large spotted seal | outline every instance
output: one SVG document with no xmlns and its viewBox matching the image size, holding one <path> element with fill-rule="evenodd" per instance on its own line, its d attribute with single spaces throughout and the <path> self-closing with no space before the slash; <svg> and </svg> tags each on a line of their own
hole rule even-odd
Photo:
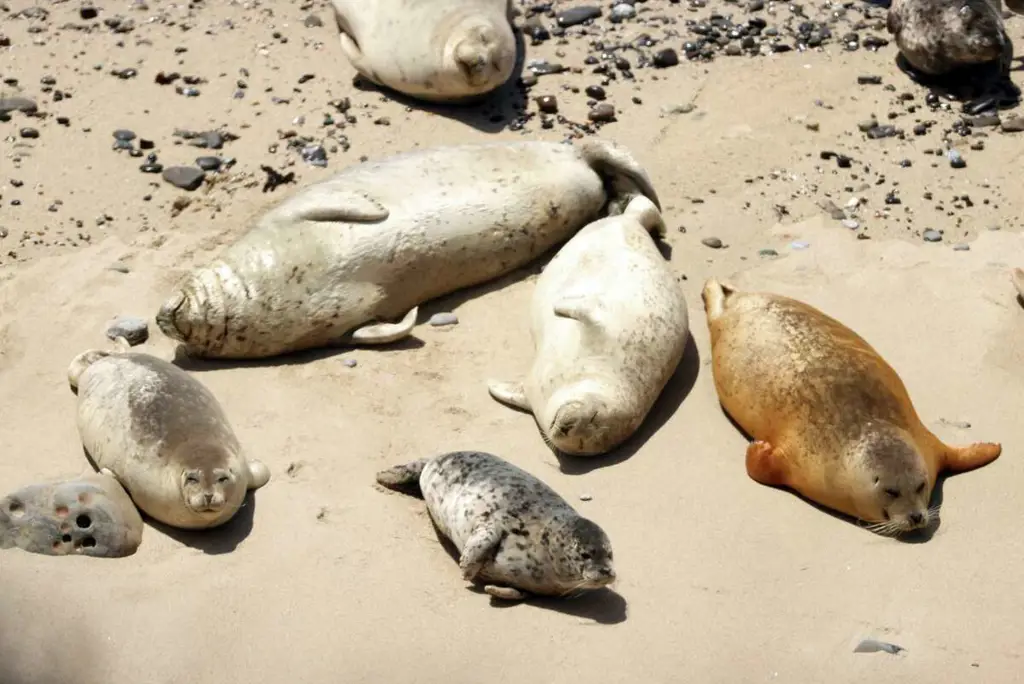
<svg viewBox="0 0 1024 684">
<path fill-rule="evenodd" d="M 509 0 L 343 0 L 332 0 L 339 31 L 342 50 L 350 63 L 362 76 L 374 83 L 426 101 L 453 102 L 473 100 L 494 90 L 511 78 L 517 59 L 517 44 L 510 20 Z"/>
<path fill-rule="evenodd" d="M 453 543 L 460 553 L 460 566 L 464 580 L 485 584 L 485 592 L 496 597 L 511 600 L 524 599 L 528 594 L 566 596 L 607 586 L 615 580 L 611 544 L 605 532 L 595 523 L 579 515 L 563 498 L 534 476 L 494 455 L 479 452 L 459 451 L 391 468 L 377 473 L 377 483 L 394 490 L 417 485 L 424 498 L 429 515 L 441 533 Z"/>
<path fill-rule="evenodd" d="M 748 476 L 762 484 L 789 487 L 813 501 L 869 523 L 880 533 L 897 534 L 929 525 L 932 512 L 928 505 L 938 473 L 964 471 L 990 463 L 1001 454 L 1000 444 L 980 443 L 959 447 L 946 445 L 923 425 L 899 376 L 864 339 L 836 320 L 800 301 L 769 293 L 743 292 L 710 278 L 702 293 L 711 335 L 713 375 L 718 396 L 726 412 L 755 440 L 745 452 Z"/>
<path fill-rule="evenodd" d="M 651 237 L 665 234 L 665 225 L 657 208 L 645 196 L 632 199 L 623 214 L 600 219 L 581 230 L 557 252 L 538 279 L 531 306 L 531 327 L 536 356 L 524 383 L 490 382 L 489 391 L 496 400 L 533 413 L 546 443 L 563 453 L 582 456 L 606 453 L 630 437 L 644 420 L 682 358 L 689 330 L 687 305 L 677 278 Z"/>
<path fill-rule="evenodd" d="M 210 264 L 190 272 L 155 317 L 163 333 L 184 343 L 186 352 L 197 357 L 258 358 L 338 343 L 374 344 L 394 341 L 411 334 L 419 304 L 438 296 L 490 280 L 520 267 L 567 238 L 605 211 L 618 212 L 631 197 L 641 193 L 657 204 L 656 194 L 646 173 L 625 149 L 597 139 L 574 145 L 544 142 L 494 142 L 416 151 L 351 167 L 332 178 L 304 188 L 262 216 L 257 225 Z"/>
<path fill-rule="evenodd" d="M 211 528 L 228 522 L 240 509 L 247 491 L 267 484 L 271 473 L 261 462 L 246 459 L 223 410 L 211 392 L 184 371 L 161 359 L 140 352 L 89 350 L 75 357 L 68 369 L 69 384 L 78 397 L 77 424 L 82 443 L 98 470 L 119 480 L 140 510 L 155 519 L 173 527 L 189 529 Z"/>
<path fill-rule="evenodd" d="M 927 81 L 931 78 L 943 76 L 960 69 L 990 63 L 997 68 L 992 78 L 998 78 L 1008 73 L 1013 55 L 1012 43 L 1003 26 L 1000 0 L 892 0 L 887 17 L 887 30 L 894 36 L 900 55 L 899 66 L 916 80 Z"/>
</svg>

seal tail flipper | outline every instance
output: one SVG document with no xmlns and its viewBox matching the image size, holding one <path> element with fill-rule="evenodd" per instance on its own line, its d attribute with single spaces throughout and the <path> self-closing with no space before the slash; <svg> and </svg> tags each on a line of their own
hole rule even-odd
<svg viewBox="0 0 1024 684">
<path fill-rule="evenodd" d="M 398 323 L 371 323 L 358 328 L 351 333 L 351 340 L 357 344 L 376 345 L 386 344 L 397 341 L 410 335 L 418 317 L 418 307 L 413 307 Z"/>
<path fill-rule="evenodd" d="M 627 149 L 609 141 L 597 139 L 592 139 L 580 143 L 580 151 L 583 158 L 605 181 L 611 188 L 611 203 L 621 206 L 632 197 L 639 193 L 648 198 L 661 211 L 660 201 L 647 172 Z M 618 211 L 609 213 L 622 213 Z"/>
<path fill-rule="evenodd" d="M 1001 444 L 980 442 L 969 445 L 958 447 L 947 447 L 943 459 L 941 470 L 954 473 L 965 472 L 989 464 L 998 458 L 1001 453 Z"/>
<path fill-rule="evenodd" d="M 788 486 L 789 481 L 788 474 L 788 468 L 782 452 L 767 442 L 759 440 L 749 444 L 746 453 L 746 469 L 751 479 L 768 486 Z"/>
<path fill-rule="evenodd" d="M 712 277 L 707 280 L 701 294 L 706 314 L 709 321 L 713 320 L 723 314 L 726 307 L 727 299 L 736 292 L 735 288 L 727 284 L 721 282 L 716 278 Z"/>
<path fill-rule="evenodd" d="M 632 217 L 654 238 L 663 238 L 666 234 L 666 225 L 658 207 L 649 199 L 644 196 L 635 196 L 627 205 L 623 212 L 624 215 Z"/>
<path fill-rule="evenodd" d="M 67 372 L 67 376 L 70 387 L 73 393 L 77 394 L 80 376 L 87 368 L 97 361 L 110 355 L 114 352 L 93 349 L 83 352 L 75 357 L 69 365 Z"/>
<path fill-rule="evenodd" d="M 254 490 L 266 485 L 269 481 L 271 476 L 269 468 L 259 460 L 248 460 L 249 482 L 247 488 L 249 490 Z"/>
<path fill-rule="evenodd" d="M 376 475 L 376 482 L 386 488 L 395 490 L 413 487 L 418 488 L 420 477 L 424 468 L 431 459 L 420 459 L 403 465 L 394 466 L 385 470 L 379 471 Z"/>
<path fill-rule="evenodd" d="M 491 396 L 497 401 L 508 406 L 528 412 L 532 411 L 531 407 L 525 393 L 524 387 L 522 383 L 514 382 L 506 382 L 492 381 L 488 383 L 488 390 Z"/>
<path fill-rule="evenodd" d="M 1024 300 L 1024 269 L 1019 268 L 1015 268 L 1012 273 L 1012 280 L 1020 298 Z"/>
</svg>

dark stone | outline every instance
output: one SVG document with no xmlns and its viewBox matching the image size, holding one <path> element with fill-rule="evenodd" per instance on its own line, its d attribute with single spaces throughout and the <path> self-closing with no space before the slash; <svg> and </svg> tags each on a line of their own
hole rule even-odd
<svg viewBox="0 0 1024 684">
<path fill-rule="evenodd" d="M 602 103 L 595 106 L 588 114 L 588 118 L 592 121 L 599 123 L 611 122 L 616 120 L 616 114 L 614 106 L 606 103 Z"/>
<path fill-rule="evenodd" d="M 557 16 L 557 22 L 560 27 L 565 28 L 575 26 L 599 17 L 602 15 L 602 10 L 596 6 L 581 6 L 569 9 L 559 13 Z"/>
<path fill-rule="evenodd" d="M 90 20 L 95 19 L 98 15 L 98 9 L 94 7 L 88 6 L 84 6 L 80 8 L 79 13 L 81 19 L 86 20 Z"/>
<path fill-rule="evenodd" d="M 106 335 L 108 339 L 115 340 L 119 337 L 123 337 L 132 347 L 143 343 L 148 339 L 149 334 L 147 321 L 143 319 L 135 317 L 119 317 L 106 329 Z"/>
<path fill-rule="evenodd" d="M 17 111 L 27 114 L 35 114 L 38 109 L 36 102 L 28 98 L 20 97 L 0 97 L 0 114 L 5 114 Z"/>
<path fill-rule="evenodd" d="M 173 166 L 165 169 L 162 174 L 163 179 L 170 184 L 181 189 L 188 191 L 194 191 L 201 185 L 205 177 L 205 172 L 196 167 L 182 166 Z"/>
<path fill-rule="evenodd" d="M 137 137 L 135 132 L 127 129 L 118 129 L 113 132 L 113 136 L 116 140 L 125 141 L 132 141 Z"/>
<path fill-rule="evenodd" d="M 144 173 L 154 173 L 152 174 L 163 172 L 163 165 L 155 162 L 148 162 L 143 164 L 138 168 Z"/>
<path fill-rule="evenodd" d="M 603 87 L 596 85 L 590 85 L 585 90 L 585 94 L 589 97 L 595 100 L 602 101 L 606 99 L 606 93 Z"/>
<path fill-rule="evenodd" d="M 202 170 L 210 172 L 219 170 L 222 164 L 221 158 L 214 156 L 203 156 L 197 158 L 195 161 L 196 165 Z"/>
<path fill-rule="evenodd" d="M 29 127 L 24 128 L 20 129 L 19 133 L 22 138 L 29 139 L 36 139 L 40 137 L 40 133 L 37 129 Z"/>
<path fill-rule="evenodd" d="M 553 114 L 558 112 L 558 105 L 556 97 L 552 95 L 545 95 L 536 98 L 536 102 L 540 111 L 544 113 Z"/>
<path fill-rule="evenodd" d="M 679 58 L 677 53 L 674 49 L 668 48 L 655 53 L 652 62 L 655 67 L 659 68 L 663 68 L 675 66 L 679 64 Z"/>
</svg>

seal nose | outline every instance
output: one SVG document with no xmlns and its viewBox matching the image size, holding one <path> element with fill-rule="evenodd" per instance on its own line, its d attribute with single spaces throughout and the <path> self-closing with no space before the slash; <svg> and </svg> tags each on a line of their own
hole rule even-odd
<svg viewBox="0 0 1024 684">
<path fill-rule="evenodd" d="M 921 526 L 924 522 L 924 514 L 917 512 L 913 512 L 908 515 L 909 520 L 916 526 Z"/>
<path fill-rule="evenodd" d="M 212 504 L 214 496 L 212 493 L 204 493 L 203 498 L 204 496 L 204 501 L 206 506 L 210 506 Z"/>
<path fill-rule="evenodd" d="M 159 327 L 164 334 L 173 339 L 182 340 L 183 335 L 177 324 L 176 320 L 178 311 L 186 303 L 187 299 L 184 292 L 179 291 L 163 304 L 156 316 L 156 321 Z"/>
</svg>

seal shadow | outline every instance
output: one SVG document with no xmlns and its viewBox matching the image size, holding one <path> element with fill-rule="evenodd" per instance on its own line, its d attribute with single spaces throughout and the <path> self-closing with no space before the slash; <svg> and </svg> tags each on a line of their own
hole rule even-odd
<svg viewBox="0 0 1024 684">
<path fill-rule="evenodd" d="M 409 108 L 455 120 L 485 133 L 495 134 L 506 129 L 526 112 L 527 106 L 526 92 L 520 80 L 526 57 L 525 40 L 519 28 L 513 27 L 516 44 L 516 63 L 508 80 L 490 93 L 459 103 L 440 103 L 421 100 L 384 86 L 372 83 L 358 74 L 353 78 L 353 87 L 364 92 L 375 92 Z"/>
<path fill-rule="evenodd" d="M 692 335 L 689 333 L 681 362 L 661 393 L 642 424 L 634 434 L 621 445 L 606 454 L 594 457 L 583 457 L 554 452 L 562 472 L 569 475 L 578 475 L 585 474 L 594 470 L 618 464 L 630 458 L 639 451 L 654 434 L 670 419 L 692 390 L 696 382 L 701 364 L 700 354 Z"/>
<path fill-rule="evenodd" d="M 173 527 L 152 518 L 139 509 L 139 512 L 144 522 L 155 529 L 183 544 L 202 551 L 209 555 L 218 555 L 231 552 L 249 535 L 253 527 L 255 504 L 254 490 L 248 490 L 242 505 L 233 518 L 223 525 L 207 530 L 187 530 Z M 83 448 L 83 452 L 87 461 L 96 472 L 100 471 L 87 449 Z"/>
<path fill-rule="evenodd" d="M 1012 80 L 1008 72 L 1004 73 L 998 63 L 988 63 L 963 66 L 941 76 L 928 75 L 914 68 L 898 51 L 894 60 L 897 68 L 913 82 L 932 91 L 936 96 L 949 98 L 963 103 L 964 112 L 978 113 L 994 108 L 1005 109 L 1017 106 L 1021 99 L 1021 91 Z"/>
<path fill-rule="evenodd" d="M 796 491 L 784 486 L 763 485 L 749 478 L 751 483 L 760 486 L 767 487 L 791 494 L 802 501 L 821 512 L 860 529 L 867 531 L 875 536 L 893 540 L 908 544 L 916 544 L 928 542 L 935 534 L 941 525 L 941 505 L 943 501 L 943 483 L 949 474 L 942 474 L 937 477 L 929 504 L 929 509 L 937 510 L 928 526 L 911 532 L 896 536 L 881 535 L 867 528 L 864 522 L 841 512 L 831 509 L 808 498 Z M 756 441 L 750 435 L 743 430 L 720 404 L 722 412 L 735 429 L 749 442 Z"/>
<path fill-rule="evenodd" d="M 590 620 L 600 624 L 619 624 L 627 620 L 627 602 L 621 595 L 608 588 L 604 588 L 588 592 L 573 598 L 563 598 L 531 596 L 521 601 L 509 601 L 490 596 L 491 607 L 505 609 L 515 607 L 520 604 L 528 604 L 536 607 Z M 460 555 L 456 547 L 443 533 L 431 519 L 432 528 L 442 547 L 458 567 Z M 482 585 L 471 584 L 466 589 L 482 596 L 488 596 Z"/>
<path fill-rule="evenodd" d="M 189 356 L 182 344 L 176 347 L 171 363 L 185 371 L 204 372 L 222 370 L 232 368 L 251 368 L 302 365 L 346 354 L 358 349 L 366 349 L 396 351 L 418 349 L 425 346 L 423 340 L 411 335 L 405 338 L 388 344 L 372 345 L 340 344 L 297 351 L 259 359 L 221 359 Z"/>
</svg>

